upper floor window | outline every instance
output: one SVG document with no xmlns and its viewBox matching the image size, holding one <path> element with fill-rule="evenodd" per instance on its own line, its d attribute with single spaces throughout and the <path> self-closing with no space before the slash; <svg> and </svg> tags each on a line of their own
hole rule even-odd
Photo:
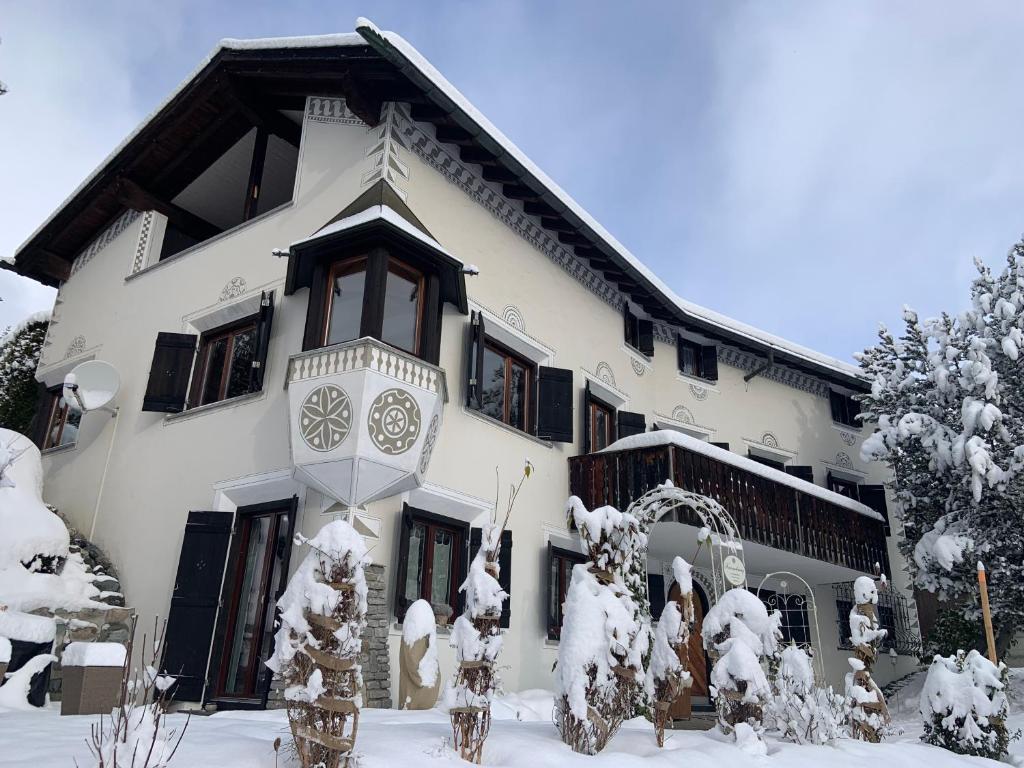
<svg viewBox="0 0 1024 768">
<path fill-rule="evenodd" d="M 59 387 L 47 391 L 43 404 L 42 416 L 45 420 L 45 427 L 40 448 L 44 450 L 76 443 L 81 416 L 81 411 L 70 408 L 63 394 L 63 387 Z"/>
<path fill-rule="evenodd" d="M 685 375 L 714 381 L 718 380 L 717 353 L 717 347 L 713 345 L 702 345 L 696 342 L 677 336 L 677 359 L 679 372 Z"/>
<path fill-rule="evenodd" d="M 483 377 L 481 383 L 481 412 L 522 431 L 531 431 L 532 427 L 530 418 L 533 408 L 533 390 L 532 381 L 535 376 L 535 366 L 529 361 L 519 356 L 488 338 L 484 345 L 483 360 Z"/>
<path fill-rule="evenodd" d="M 605 403 L 596 398 L 591 397 L 588 404 L 589 430 L 589 446 L 591 452 L 602 450 L 615 441 L 615 410 Z"/>
<path fill-rule="evenodd" d="M 337 262 L 331 267 L 327 298 L 323 344 L 329 345 L 352 340 L 366 336 L 373 336 L 395 347 L 417 355 L 421 354 L 424 285 L 425 281 L 423 273 L 402 262 L 385 254 L 377 254 L 371 257 L 360 256 Z M 382 258 L 386 263 L 376 264 Z"/>
<path fill-rule="evenodd" d="M 251 317 L 239 323 L 216 329 L 201 336 L 189 404 L 193 406 L 203 405 L 242 395 L 252 390 L 252 371 L 256 353 L 257 317 Z"/>
<path fill-rule="evenodd" d="M 653 328 L 653 321 L 640 318 L 631 311 L 627 303 L 624 307 L 624 341 L 630 346 L 648 357 L 652 357 L 654 353 Z"/>
<path fill-rule="evenodd" d="M 830 471 L 827 476 L 827 489 L 854 500 L 859 500 L 858 483 L 852 480 L 836 476 Z"/>
<path fill-rule="evenodd" d="M 830 390 L 830 405 L 832 418 L 835 422 L 849 426 L 860 427 L 861 425 L 860 421 L 857 417 L 860 413 L 860 405 L 852 396 L 838 392 L 834 390 Z"/>
<path fill-rule="evenodd" d="M 785 471 L 786 467 L 785 463 L 786 462 L 766 457 L 753 451 L 748 451 L 748 458 L 756 462 L 780 471 Z"/>
</svg>

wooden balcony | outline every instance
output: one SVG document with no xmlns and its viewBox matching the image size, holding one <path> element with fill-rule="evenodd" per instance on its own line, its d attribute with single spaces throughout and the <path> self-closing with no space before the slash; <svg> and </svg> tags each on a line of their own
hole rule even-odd
<svg viewBox="0 0 1024 768">
<path fill-rule="evenodd" d="M 714 498 L 732 515 L 744 540 L 793 553 L 865 573 L 873 573 L 875 562 L 888 574 L 889 567 L 883 523 L 846 505 L 833 502 L 807 491 L 678 445 L 660 445 L 641 448 L 577 456 L 569 459 L 570 491 L 581 499 L 588 509 L 607 504 L 625 511 L 634 500 L 668 479 L 677 487 Z M 700 526 L 700 520 L 689 510 L 681 512 L 677 522 Z"/>
</svg>

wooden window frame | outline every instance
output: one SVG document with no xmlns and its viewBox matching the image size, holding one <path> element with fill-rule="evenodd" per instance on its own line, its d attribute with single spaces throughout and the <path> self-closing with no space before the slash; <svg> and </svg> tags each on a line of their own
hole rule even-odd
<svg viewBox="0 0 1024 768">
<path fill-rule="evenodd" d="M 562 623 L 564 619 L 563 607 L 571 580 L 572 566 L 568 570 L 568 576 L 560 563 L 557 583 L 549 583 L 547 596 L 549 603 L 552 598 L 551 589 L 558 590 L 558 599 L 554 607 L 555 612 L 550 618 L 546 636 L 548 640 L 559 641 Z M 555 561 L 569 562 L 573 565 L 587 563 L 586 555 L 578 552 L 551 544 L 548 566 L 548 575 L 550 580 L 551 569 Z"/>
<path fill-rule="evenodd" d="M 830 407 L 832 419 L 835 423 L 856 429 L 861 429 L 864 425 L 857 417 L 861 412 L 861 404 L 855 400 L 853 396 L 832 389 L 830 395 Z M 836 411 L 838 405 L 838 414 Z"/>
<path fill-rule="evenodd" d="M 680 365 L 680 373 L 684 375 L 696 378 L 705 378 L 703 367 L 703 345 L 691 340 L 680 338 L 677 343 L 680 346 L 690 350 L 693 354 L 694 360 L 694 371 L 686 371 Z"/>
<path fill-rule="evenodd" d="M 532 435 L 536 433 L 535 416 L 536 410 L 535 396 L 536 392 L 535 382 L 538 374 L 536 363 L 512 350 L 508 347 L 485 333 L 484 338 L 484 348 L 496 353 L 504 358 L 504 381 L 502 419 L 497 419 L 506 426 Z M 517 364 L 526 370 L 526 391 L 524 413 L 524 426 L 520 427 L 510 423 L 510 407 L 511 403 L 510 392 L 510 371 L 513 364 Z M 481 381 L 480 386 L 482 391 L 483 384 Z M 485 413 L 481 407 L 480 412 L 489 415 Z"/>
<path fill-rule="evenodd" d="M 186 409 L 193 408 L 226 400 L 226 389 L 232 365 L 235 337 L 246 330 L 251 330 L 253 334 L 254 360 L 258 354 L 256 347 L 258 341 L 259 313 L 213 329 L 202 334 L 197 345 L 196 360 Z M 209 362 L 209 356 L 212 344 L 223 338 L 228 338 L 229 342 L 225 353 L 225 364 L 218 387 L 218 398 L 204 403 L 202 399 Z"/>
<path fill-rule="evenodd" d="M 453 535 L 453 554 L 449 584 L 448 604 L 453 610 L 449 623 L 453 623 L 459 612 L 460 604 L 459 587 L 461 586 L 467 538 L 466 526 L 455 520 L 449 520 L 445 518 L 409 508 L 412 526 L 423 525 L 426 531 L 423 561 L 423 578 L 419 586 L 419 599 L 423 599 L 432 605 L 431 594 L 433 571 L 433 553 L 434 547 L 433 532 L 444 531 Z M 408 581 L 408 570 L 405 577 Z M 409 534 L 411 541 L 411 530 Z"/>
<path fill-rule="evenodd" d="M 830 472 L 827 478 L 828 491 L 829 490 L 859 502 L 859 493 L 858 489 L 860 484 L 856 481 L 836 476 Z M 848 496 L 835 486 L 852 487 L 854 491 L 854 496 Z"/>
<path fill-rule="evenodd" d="M 414 349 L 395 348 L 421 358 L 427 359 L 424 341 L 428 299 L 428 273 L 380 247 L 358 255 L 349 255 L 333 260 L 326 265 L 319 323 L 319 347 L 328 346 L 335 282 L 336 277 L 357 272 L 351 267 L 363 265 L 362 272 L 364 276 L 363 301 L 359 330 L 356 338 L 370 337 L 383 341 L 384 304 L 388 274 L 393 273 L 416 283 L 417 301 L 414 335 Z"/>
<path fill-rule="evenodd" d="M 62 447 L 61 441 L 71 407 L 66 403 L 62 408 L 59 403 L 63 396 L 63 386 L 47 389 L 46 421 L 45 430 L 41 438 L 40 450 L 45 450 Z M 51 440 L 52 431 L 56 425 L 55 418 L 59 413 L 59 429 L 55 440 Z"/>
<path fill-rule="evenodd" d="M 590 452 L 594 452 L 602 449 L 616 441 L 617 409 L 591 394 L 587 404 L 588 410 L 589 444 Z M 599 446 L 596 440 L 597 434 L 597 421 L 595 417 L 597 411 L 602 411 L 607 415 L 606 431 L 607 443 Z"/>
</svg>

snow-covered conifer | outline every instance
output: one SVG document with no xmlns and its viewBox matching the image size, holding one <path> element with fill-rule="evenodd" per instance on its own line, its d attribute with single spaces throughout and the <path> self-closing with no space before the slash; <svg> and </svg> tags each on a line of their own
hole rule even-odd
<svg viewBox="0 0 1024 768">
<path fill-rule="evenodd" d="M 49 313 L 39 313 L 32 316 L 0 337 L 0 426 L 22 433 L 28 433 L 33 417 L 36 412 L 39 388 L 34 376 L 49 323 Z"/>
<path fill-rule="evenodd" d="M 638 688 L 644 685 L 643 660 L 650 646 L 649 631 L 627 582 L 646 546 L 647 539 L 635 517 L 607 506 L 588 512 L 578 498 L 571 497 L 567 506 L 586 546 L 589 562 L 574 567 L 563 610 L 563 620 L 556 672 L 555 720 L 563 741 L 579 753 L 595 754 L 603 749 L 625 719 L 631 715 Z"/>
<path fill-rule="evenodd" d="M 367 596 L 364 568 L 370 563 L 362 537 L 345 521 L 337 520 L 327 524 L 311 539 L 297 538 L 298 543 L 308 545 L 310 550 L 290 580 L 278 604 L 280 611 L 280 627 L 275 637 L 275 650 L 267 666 L 284 677 L 289 720 L 301 766 L 335 768 L 346 763 L 353 749 L 361 701 L 362 675 L 358 658 L 361 648 L 361 633 L 366 624 Z"/>
<path fill-rule="evenodd" d="M 714 661 L 709 682 L 718 713 L 719 728 L 725 733 L 734 733 L 748 741 L 751 733 L 760 744 L 763 731 L 764 707 L 771 701 L 772 689 L 762 667 L 762 660 L 777 654 L 781 635 L 781 613 L 776 610 L 770 614 L 761 600 L 747 589 L 735 588 L 724 593 L 708 612 L 703 621 L 702 632 L 704 646 Z"/>
<path fill-rule="evenodd" d="M 1008 672 L 1005 664 L 996 665 L 975 650 L 965 653 L 961 651 L 950 657 L 935 656 L 929 670 L 920 698 L 919 706 L 924 728 L 922 740 L 960 754 L 986 757 L 998 760 L 1006 755 L 1011 737 L 1007 729 L 1008 702 L 1005 693 Z"/>
</svg>

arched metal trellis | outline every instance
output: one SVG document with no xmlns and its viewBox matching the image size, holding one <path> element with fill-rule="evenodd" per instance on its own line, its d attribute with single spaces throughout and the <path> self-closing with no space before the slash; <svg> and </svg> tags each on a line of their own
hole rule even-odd
<svg viewBox="0 0 1024 768">
<path fill-rule="evenodd" d="M 680 509 L 690 509 L 701 522 L 711 556 L 712 585 L 716 602 L 727 589 L 736 586 L 745 586 L 745 575 L 743 584 L 727 584 L 725 576 L 726 558 L 737 557 L 742 564 L 745 573 L 745 557 L 737 526 L 728 511 L 712 498 L 669 485 L 664 485 L 647 492 L 632 503 L 627 511 L 637 519 L 645 533 L 649 533 L 654 523 L 667 518 L 688 524 L 679 513 Z"/>
<path fill-rule="evenodd" d="M 788 571 L 777 571 L 766 574 L 757 587 L 757 596 L 770 608 L 782 609 L 795 607 L 806 609 L 808 616 L 808 641 L 796 644 L 807 650 L 811 649 L 813 666 L 818 684 L 824 683 L 825 675 L 817 606 L 812 587 L 798 574 Z M 768 580 L 777 581 L 782 592 L 774 592 L 767 598 L 761 594 Z M 796 579 L 805 591 L 802 595 L 784 592 L 789 588 L 789 579 Z M 783 597 L 786 601 L 786 605 L 779 605 Z M 813 628 L 813 641 L 810 635 Z"/>
</svg>

